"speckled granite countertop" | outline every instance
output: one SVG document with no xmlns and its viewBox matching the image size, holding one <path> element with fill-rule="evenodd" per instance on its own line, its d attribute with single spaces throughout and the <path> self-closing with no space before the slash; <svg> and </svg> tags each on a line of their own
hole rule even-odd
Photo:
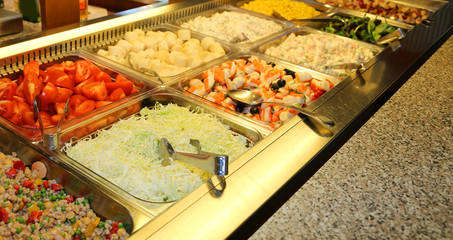
<svg viewBox="0 0 453 240">
<path fill-rule="evenodd" d="M 453 112 L 453 37 L 450 38 L 328 162 L 249 239 L 453 239 L 453 132 L 452 128 Z"/>
</svg>

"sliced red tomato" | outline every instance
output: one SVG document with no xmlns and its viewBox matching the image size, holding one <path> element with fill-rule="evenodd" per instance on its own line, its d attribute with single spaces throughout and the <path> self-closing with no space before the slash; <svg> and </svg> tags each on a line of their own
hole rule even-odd
<svg viewBox="0 0 453 240">
<path fill-rule="evenodd" d="M 33 111 L 31 106 L 26 102 L 18 101 L 16 101 L 16 106 L 15 110 L 16 114 L 18 112 L 24 113 L 23 112 L 29 111 Z"/>
<path fill-rule="evenodd" d="M 108 83 L 112 82 L 112 80 L 110 76 L 105 72 L 101 71 L 96 75 L 95 76 L 95 80 L 98 81 L 102 81 L 106 83 Z"/>
<path fill-rule="evenodd" d="M 52 82 L 48 82 L 44 87 L 41 94 L 41 106 L 45 106 L 55 101 L 55 100 L 58 96 L 58 92 L 57 88 Z"/>
<path fill-rule="evenodd" d="M 24 76 L 30 74 L 32 74 L 36 76 L 37 78 L 39 75 L 39 63 L 36 61 L 30 61 L 24 66 L 23 73 Z"/>
<path fill-rule="evenodd" d="M 134 93 L 138 92 L 138 90 L 134 84 L 133 87 L 133 88 L 130 94 L 134 94 Z"/>
<path fill-rule="evenodd" d="M 20 126 L 24 124 L 23 121 L 23 114 L 19 112 L 15 113 L 13 113 L 13 114 L 9 120 L 15 124 Z"/>
<path fill-rule="evenodd" d="M 33 112 L 29 111 L 22 113 L 23 123 L 26 125 L 35 127 L 37 126 L 35 121 L 34 120 L 34 116 Z"/>
<path fill-rule="evenodd" d="M 69 97 L 73 94 L 73 91 L 65 88 L 57 87 L 58 94 L 56 99 L 54 101 L 55 103 L 62 102 L 66 102 Z"/>
<path fill-rule="evenodd" d="M 119 88 L 122 88 L 124 93 L 127 95 L 130 95 L 134 87 L 134 83 L 128 80 L 124 80 L 126 81 L 114 82 L 106 83 L 106 87 L 107 87 L 109 93 L 111 93 L 115 90 Z"/>
<path fill-rule="evenodd" d="M 39 76 L 37 76 L 41 78 L 41 79 L 45 80 L 47 76 L 47 72 L 43 71 L 44 70 L 39 70 Z M 42 82 L 45 83 L 44 81 Z"/>
<path fill-rule="evenodd" d="M 87 61 L 83 60 L 77 60 L 75 63 L 75 84 L 81 83 L 85 81 L 91 77 L 92 75 L 89 63 Z"/>
<path fill-rule="evenodd" d="M 72 79 L 62 70 L 58 70 L 54 69 L 52 70 L 48 70 L 47 78 L 43 81 L 45 82 L 49 82 L 53 83 L 56 86 L 66 88 L 72 90 L 74 87 L 74 83 Z"/>
<path fill-rule="evenodd" d="M 85 85 L 91 82 L 95 81 L 94 78 L 95 77 L 92 77 L 79 84 L 75 86 L 73 90 L 75 94 L 83 95 L 83 91 L 82 90 Z"/>
<path fill-rule="evenodd" d="M 66 102 L 57 102 L 59 103 L 55 103 L 54 107 L 55 107 L 56 114 L 62 114 L 64 113 L 64 109 L 66 105 Z"/>
<path fill-rule="evenodd" d="M 42 82 L 38 79 L 38 75 L 36 75 L 32 73 L 29 73 L 24 75 L 23 86 L 23 94 L 28 103 L 31 105 L 33 104 L 33 100 L 39 93 L 40 95 L 43 86 Z"/>
<path fill-rule="evenodd" d="M 22 82 L 20 85 L 19 83 L 15 92 L 15 96 L 17 96 L 21 97 L 25 99 L 25 97 L 23 93 L 23 88 L 24 84 Z"/>
<path fill-rule="evenodd" d="M 65 61 L 63 62 L 62 63 L 63 68 L 64 66 L 64 71 L 68 74 L 75 74 L 76 68 L 76 66 L 74 62 L 72 61 Z"/>
<path fill-rule="evenodd" d="M 51 122 L 55 125 L 57 125 L 58 124 L 60 120 L 63 115 L 64 114 L 54 114 L 56 115 L 52 115 L 51 118 Z"/>
<path fill-rule="evenodd" d="M 0 78 L 0 100 L 12 100 L 17 88 L 17 83 L 10 80 L 11 79 L 6 78 L 2 78 L 1 80 Z"/>
<path fill-rule="evenodd" d="M 120 73 L 116 76 L 115 81 L 117 82 L 128 81 L 132 81 L 130 80 L 123 75 L 123 74 Z"/>
<path fill-rule="evenodd" d="M 39 114 L 43 122 L 44 127 L 54 126 L 53 125 L 53 124 L 51 120 L 51 114 L 49 112 L 45 111 L 40 111 L 40 113 Z"/>
<path fill-rule="evenodd" d="M 53 70 L 64 71 L 64 66 L 61 64 L 53 64 L 53 65 L 46 68 L 46 72 L 53 71 Z"/>
<path fill-rule="evenodd" d="M 13 99 L 13 100 L 17 101 L 26 102 L 26 99 L 22 97 L 18 96 L 14 96 Z"/>
<path fill-rule="evenodd" d="M 86 101 L 82 103 L 76 108 L 74 112 L 74 116 L 78 117 L 95 109 L 95 101 L 93 100 L 86 100 Z"/>
<path fill-rule="evenodd" d="M 75 94 L 77 95 L 73 95 L 70 97 L 69 106 L 69 112 L 72 113 L 76 110 L 79 105 L 89 99 L 87 98 L 83 95 Z"/>
<path fill-rule="evenodd" d="M 73 114 L 69 114 L 69 117 L 68 115 L 67 120 L 70 120 L 75 118 L 78 117 Z"/>
<path fill-rule="evenodd" d="M 13 115 L 16 102 L 13 100 L 2 100 L 4 101 L 0 101 L 0 116 L 4 117 L 9 119 Z"/>
<path fill-rule="evenodd" d="M 111 103 L 113 102 L 111 101 L 96 101 L 95 109 L 96 107 L 96 109 L 102 107 Z"/>
<path fill-rule="evenodd" d="M 90 61 L 89 60 L 85 60 L 87 63 L 89 67 L 90 71 L 92 75 L 93 76 L 97 76 L 101 71 L 102 73 L 102 70 Z"/>
<path fill-rule="evenodd" d="M 103 81 L 99 82 L 96 81 L 88 83 L 87 84 L 83 86 L 82 91 L 83 93 L 87 98 L 100 101 L 105 100 L 108 94 L 108 92 L 105 84 Z"/>
<path fill-rule="evenodd" d="M 121 99 L 126 97 L 126 95 L 123 90 L 122 88 L 118 88 L 114 90 L 106 99 L 107 101 L 111 101 L 113 102 Z"/>
</svg>

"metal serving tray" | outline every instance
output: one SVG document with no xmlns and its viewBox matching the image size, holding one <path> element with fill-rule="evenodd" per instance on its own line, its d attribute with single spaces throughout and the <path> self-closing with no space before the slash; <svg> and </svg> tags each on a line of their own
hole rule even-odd
<svg viewBox="0 0 453 240">
<path fill-rule="evenodd" d="M 241 59 L 248 60 L 251 56 L 255 56 L 269 63 L 282 66 L 286 69 L 295 72 L 306 72 L 312 75 L 313 79 L 327 79 L 336 86 L 342 81 L 338 77 L 326 74 L 306 68 L 282 61 L 278 59 L 259 53 L 247 51 L 241 51 L 230 56 L 229 59 L 223 62 L 218 62 L 217 67 L 223 63 L 231 61 L 237 59 Z M 239 112 L 237 112 L 221 105 L 189 92 L 186 89 L 192 79 L 200 79 L 202 82 L 202 76 L 205 71 L 212 68 L 206 68 L 199 72 L 194 74 L 174 85 L 173 87 L 177 88 L 181 91 L 195 99 L 209 105 L 213 106 L 231 114 L 238 115 L 257 125 L 263 126 L 267 128 L 272 131 L 281 126 L 281 124 L 275 125 L 270 122 L 266 122 L 259 120 L 253 118 Z M 319 100 L 323 101 L 323 95 L 308 105 L 308 107 L 315 103 Z"/>
<path fill-rule="evenodd" d="M 438 10 L 447 3 L 448 3 L 448 1 L 438 0 L 418 0 L 414 1 L 402 0 L 387 0 L 387 2 L 388 2 L 400 5 L 404 7 L 408 7 L 415 8 L 422 11 L 422 10 L 427 11 L 428 17 L 429 19 L 434 13 L 434 12 Z M 348 10 L 361 12 L 362 13 L 366 13 L 366 9 L 350 9 L 350 8 L 334 6 L 338 8 L 342 11 L 348 11 Z M 414 24 L 414 22 L 412 21 L 403 21 L 396 18 L 394 14 L 387 18 L 397 21 L 409 24 Z"/>
<path fill-rule="evenodd" d="M 360 46 L 370 49 L 373 53 L 375 58 L 383 49 L 383 48 L 379 46 L 372 44 L 337 35 L 329 33 L 308 27 L 301 27 L 293 29 L 281 37 L 277 37 L 269 40 L 263 43 L 262 45 L 252 48 L 252 51 L 258 52 L 264 54 L 265 54 L 265 51 L 271 47 L 276 47 L 283 43 L 287 39 L 290 34 L 294 34 L 297 36 L 302 35 L 317 34 L 321 34 L 331 36 L 338 39 L 342 39 L 347 42 L 357 43 Z M 340 72 L 331 70 L 326 68 L 323 72 L 327 74 L 332 75 L 341 76 Z M 343 78 L 345 74 L 349 75 L 354 72 L 354 69 L 344 69 Z M 366 67 L 370 66 L 368 63 L 372 61 L 373 58 L 366 62 L 362 64 Z M 288 62 L 287 61 L 279 58 L 282 61 Z M 297 62 L 293 64 L 299 65 Z"/>
<path fill-rule="evenodd" d="M 126 68 L 135 70 L 153 77 L 152 80 L 156 83 L 162 83 L 166 84 L 173 81 L 175 77 L 176 78 L 183 76 L 188 72 L 202 68 L 207 64 L 212 61 L 218 59 L 216 58 L 209 61 L 204 62 L 200 65 L 196 67 L 186 70 L 180 73 L 176 73 L 168 75 L 159 74 L 159 72 L 150 71 L 149 69 L 139 69 L 129 65 L 125 65 L 95 53 L 97 53 L 100 49 L 108 51 L 108 46 L 112 46 L 117 44 L 119 40 L 124 39 L 126 31 L 122 34 L 113 39 L 109 39 L 105 42 L 96 46 L 86 49 L 91 53 L 96 54 L 99 58 L 103 58 L 104 61 L 112 62 L 120 64 Z M 177 34 L 177 31 L 183 29 L 181 27 L 168 24 L 163 24 L 150 28 L 141 29 L 145 32 L 150 31 L 172 32 Z M 217 58 L 221 58 L 230 54 L 234 51 L 234 47 L 229 43 L 222 41 L 214 40 L 219 43 L 220 43 L 226 54 Z M 201 41 L 206 35 L 195 32 L 191 30 L 191 38 L 197 39 Z M 129 56 L 127 54 L 126 58 Z"/>
<path fill-rule="evenodd" d="M 286 32 L 290 29 L 295 25 L 287 21 L 280 20 L 273 17 L 267 16 L 251 11 L 232 6 L 233 5 L 227 5 L 221 7 L 186 17 L 180 18 L 171 23 L 181 27 L 182 24 L 199 16 L 209 18 L 213 15 L 217 13 L 229 12 L 233 12 L 245 14 L 253 16 L 259 18 L 271 21 L 281 26 L 283 28 L 279 31 L 275 32 L 270 32 L 263 36 L 255 40 L 241 41 L 233 44 L 240 49 L 245 49 L 259 44 L 266 39 L 281 35 Z M 224 42 L 226 41 L 223 39 L 218 39 L 217 36 L 210 36 L 216 39 Z M 226 42 L 233 43 L 228 41 Z"/>
<path fill-rule="evenodd" d="M 143 207 L 149 213 L 155 216 L 159 214 L 174 203 L 176 201 L 160 202 L 153 202 L 136 197 L 81 164 L 75 160 L 67 156 L 62 148 L 66 144 L 73 144 L 83 139 L 96 137 L 96 132 L 99 128 L 95 127 L 101 122 L 111 122 L 109 119 L 118 115 L 124 116 L 125 115 L 130 116 L 138 113 L 142 108 L 147 107 L 152 108 L 157 103 L 165 105 L 171 103 L 194 110 L 202 109 L 203 112 L 213 114 L 225 124 L 234 132 L 248 138 L 248 145 L 253 146 L 266 136 L 270 134 L 269 130 L 255 126 L 239 117 L 227 114 L 215 108 L 201 104 L 193 99 L 189 98 L 170 88 L 168 88 L 147 93 L 136 99 L 129 101 L 122 105 L 98 115 L 89 121 L 82 123 L 75 127 L 62 131 L 59 137 L 59 149 L 51 152 L 61 159 L 67 164 L 72 166 L 80 172 L 88 176 L 94 181 L 106 188 L 112 189 L 124 198 Z M 205 187 L 211 188 L 213 182 L 209 181 L 188 195 L 195 194 L 206 193 Z M 236 171 L 235 167 L 230 163 L 229 172 Z M 233 162 L 240 161 L 245 161 L 244 157 L 240 157 Z M 107 129 L 115 123 L 112 123 L 103 129 Z"/>
<path fill-rule="evenodd" d="M 433 13 L 441 8 L 446 4 L 448 3 L 448 1 L 442 0 L 388 0 L 390 1 L 399 4 L 405 5 L 411 7 L 424 9 L 429 11 L 433 12 Z"/>
<path fill-rule="evenodd" d="M 0 126 L 0 152 L 9 155 L 15 153 L 19 159 L 23 161 L 26 166 L 31 166 L 33 162 L 38 161 L 44 163 L 47 169 L 46 179 L 54 179 L 63 186 L 66 192 L 76 197 L 83 197 L 89 200 L 91 207 L 97 215 L 103 219 L 109 219 L 115 221 L 119 221 L 123 222 L 125 227 L 129 233 L 135 232 L 151 219 L 151 216 L 145 214 L 127 202 L 119 200 L 113 195 L 106 191 L 100 186 L 95 183 L 91 182 L 72 169 L 69 168 L 48 154 L 44 153 L 28 142 L 28 141 L 9 129 Z"/>
<path fill-rule="evenodd" d="M 309 0 L 294 0 L 292 1 L 304 3 L 314 8 L 318 11 L 322 13 L 321 14 L 317 16 L 324 16 L 324 13 L 329 11 L 333 9 L 333 7 L 328 5 L 325 5 L 315 1 Z M 243 5 L 251 2 L 255 0 L 247 0 L 245 1 L 241 1 L 236 4 L 237 7 L 241 8 Z M 264 15 L 267 16 L 269 15 Z"/>
<path fill-rule="evenodd" d="M 120 73 L 129 78 L 137 88 L 139 91 L 120 100 L 82 115 L 73 119 L 67 121 L 62 124 L 62 129 L 66 128 L 90 118 L 95 115 L 101 112 L 116 106 L 116 105 L 139 96 L 149 90 L 157 87 L 157 85 L 151 83 L 141 76 L 129 72 L 125 69 L 110 65 L 102 60 L 102 59 L 91 56 L 82 51 L 76 51 L 59 58 L 42 62 L 40 65 L 40 70 L 45 70 L 46 68 L 58 63 L 62 63 L 64 61 L 72 61 L 74 62 L 81 59 L 85 59 L 89 60 L 114 79 L 116 75 Z M 0 122 L 6 126 L 9 127 L 19 134 L 25 137 L 31 141 L 38 141 L 42 140 L 41 130 L 38 128 L 20 126 L 3 117 L 0 117 Z M 19 70 L 14 73 L 3 76 L 14 81 L 18 79 L 22 74 L 22 70 Z M 45 131 L 53 132 L 56 131 L 56 127 L 50 127 L 45 129 Z"/>
<path fill-rule="evenodd" d="M 406 32 L 410 31 L 414 26 L 410 24 L 405 23 L 392 19 L 390 19 L 372 14 L 366 13 L 361 12 L 347 9 L 342 9 L 338 8 L 333 10 L 326 13 L 325 12 L 325 16 L 330 17 L 338 16 L 343 17 L 355 17 L 359 18 L 368 17 L 373 20 L 375 19 L 379 20 L 383 22 L 387 22 L 390 25 L 396 28 L 400 28 L 404 30 Z M 305 26 L 313 28 L 317 29 L 321 29 L 323 27 L 328 25 L 328 23 L 322 23 L 318 22 L 320 23 L 311 23 Z M 370 44 L 374 44 L 376 43 L 372 43 Z"/>
</svg>

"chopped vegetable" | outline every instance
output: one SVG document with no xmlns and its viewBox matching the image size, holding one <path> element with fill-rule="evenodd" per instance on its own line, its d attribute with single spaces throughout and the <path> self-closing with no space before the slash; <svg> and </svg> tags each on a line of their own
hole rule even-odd
<svg viewBox="0 0 453 240">
<path fill-rule="evenodd" d="M 373 20 L 368 17 L 344 17 L 336 15 L 334 18 L 342 19 L 346 23 L 335 22 L 331 22 L 326 26 L 322 27 L 321 30 L 331 33 L 340 35 L 358 40 L 367 42 L 374 43 L 382 37 L 396 30 L 395 28 L 387 23 L 377 19 Z"/>
<path fill-rule="evenodd" d="M 176 151 L 196 153 L 196 148 L 189 144 L 191 138 L 199 140 L 204 151 L 228 155 L 230 160 L 234 160 L 247 150 L 245 137 L 235 134 L 211 114 L 195 113 L 186 108 L 171 104 L 165 106 L 158 104 L 153 108 L 142 108 L 140 114 L 118 122 L 109 129 L 100 131 L 93 137 L 84 139 L 74 144 L 69 141 L 63 149 L 68 156 L 78 161 L 84 165 L 135 196 L 147 200 L 161 202 L 165 199 L 174 200 L 181 198 L 202 184 L 202 175 L 207 174 L 203 171 L 193 169 L 189 170 L 187 165 L 176 161 L 167 166 L 162 166 L 157 148 L 158 140 L 163 137 L 167 138 Z"/>
</svg>

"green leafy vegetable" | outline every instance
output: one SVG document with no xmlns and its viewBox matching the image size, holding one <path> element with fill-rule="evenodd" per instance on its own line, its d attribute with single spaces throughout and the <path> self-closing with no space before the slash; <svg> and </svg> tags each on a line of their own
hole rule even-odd
<svg viewBox="0 0 453 240">
<path fill-rule="evenodd" d="M 331 22 L 320 29 L 322 30 L 331 33 L 367 42 L 374 43 L 379 39 L 384 36 L 395 31 L 396 28 L 388 24 L 386 20 L 382 21 L 378 19 L 371 19 L 365 16 L 363 17 L 343 17 L 336 14 L 333 18 L 341 19 L 346 23 L 335 22 Z"/>
</svg>

